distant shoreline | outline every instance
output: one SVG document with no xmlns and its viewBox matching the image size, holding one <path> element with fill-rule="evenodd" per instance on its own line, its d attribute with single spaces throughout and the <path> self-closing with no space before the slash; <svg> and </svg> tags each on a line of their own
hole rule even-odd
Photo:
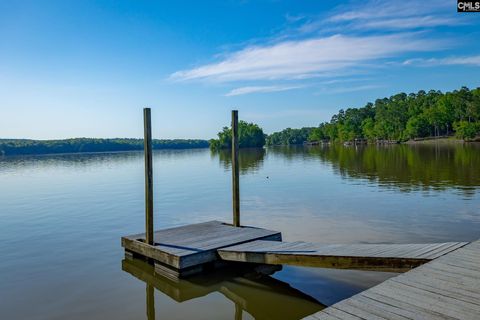
<svg viewBox="0 0 480 320">
<path fill-rule="evenodd" d="M 82 138 L 76 138 L 72 139 L 52 140 L 8 139 L 0 139 L 0 157 L 5 156 L 35 156 L 89 154 L 115 153 L 134 152 L 139 152 L 143 151 L 143 139 L 120 138 L 108 139 Z M 204 149 L 209 148 L 209 143 L 207 140 L 195 139 L 153 139 L 153 150 L 175 150 Z M 429 137 L 425 138 L 395 143 L 396 144 L 419 145 L 447 144 L 480 143 L 480 136 L 471 141 L 466 141 L 452 137 Z M 272 147 L 303 146 L 306 144 L 292 144 L 288 145 L 273 145 L 264 147 Z M 368 143 L 368 145 L 386 145 L 384 144 Z"/>
<path fill-rule="evenodd" d="M 72 139 L 52 140 L 5 139 L 0 139 L 0 156 L 42 155 L 67 154 L 92 153 L 107 153 L 116 152 L 139 151 L 143 150 L 143 139 L 121 138 L 107 139 L 85 138 L 76 138 Z M 164 150 L 168 149 L 173 150 L 209 148 L 209 141 L 198 139 L 153 139 L 152 146 L 154 150 Z"/>
<path fill-rule="evenodd" d="M 468 141 L 462 139 L 458 139 L 454 137 L 441 137 L 437 138 L 433 137 L 429 137 L 427 138 L 421 139 L 409 140 L 405 142 L 402 143 L 407 144 L 412 144 L 410 145 L 420 144 L 434 144 L 438 143 L 445 144 L 471 143 L 480 142 L 480 137 L 476 137 L 478 138 Z"/>
</svg>

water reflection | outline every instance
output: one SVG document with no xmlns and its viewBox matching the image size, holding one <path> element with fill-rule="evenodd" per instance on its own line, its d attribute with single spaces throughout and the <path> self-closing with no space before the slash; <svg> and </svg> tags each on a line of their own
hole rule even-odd
<svg viewBox="0 0 480 320">
<path fill-rule="evenodd" d="M 243 148 L 239 150 L 239 168 L 241 174 L 252 173 L 256 173 L 263 166 L 264 158 L 266 153 L 265 149 L 261 148 Z M 227 171 L 231 170 L 231 151 L 222 149 L 218 151 L 212 151 L 212 157 L 218 157 L 221 164 L 224 168 Z"/>
<path fill-rule="evenodd" d="M 147 319 L 150 320 L 154 320 L 155 318 L 155 305 L 154 290 L 154 286 L 148 283 L 147 282 L 146 289 L 146 309 Z"/>
<path fill-rule="evenodd" d="M 393 187 L 403 192 L 437 190 L 444 190 L 448 188 L 455 188 L 461 190 L 462 194 L 467 197 L 473 196 L 480 185 L 480 144 L 472 143 L 470 144 L 451 144 L 368 146 L 347 147 L 339 145 L 312 147 L 283 147 L 269 148 L 268 153 L 293 161 L 313 159 L 319 159 L 324 163 L 332 165 L 334 172 L 345 178 L 356 179 L 365 179 L 382 187 Z"/>
<path fill-rule="evenodd" d="M 142 261 L 126 259 L 122 261 L 122 269 L 138 279 L 146 283 L 146 293 L 147 319 L 155 319 L 154 293 L 152 288 L 156 289 L 177 302 L 183 302 L 205 296 L 215 292 L 220 293 L 235 304 L 234 319 L 242 319 L 243 311 L 257 319 L 301 319 L 326 307 L 312 297 L 297 290 L 286 283 L 268 276 L 241 270 L 229 268 L 217 271 L 206 276 L 196 276 L 185 279 L 170 279 L 154 272 L 154 267 Z"/>
<path fill-rule="evenodd" d="M 16 171 L 23 169 L 42 169 L 62 167 L 76 168 L 97 167 L 100 165 L 107 165 L 112 167 L 126 163 L 134 163 L 143 161 L 143 151 L 120 151 L 122 152 L 88 153 L 54 154 L 47 155 L 0 156 L 0 172 L 12 168 Z M 193 156 L 205 153 L 207 149 L 166 149 L 164 150 L 154 150 L 154 155 L 163 161 L 172 160 L 187 159 Z"/>
<path fill-rule="evenodd" d="M 316 302 L 296 291 L 293 287 L 329 305 L 335 303 L 384 280 L 386 276 L 361 272 L 287 267 L 273 276 L 284 284 L 267 279 L 267 283 L 239 275 L 225 276 L 202 297 L 178 303 L 153 285 L 154 281 L 141 282 L 117 266 L 123 255 L 119 243 L 119 237 L 144 230 L 144 165 L 142 152 L 127 153 L 59 155 L 35 157 L 0 157 L 0 245 L 1 261 L 0 307 L 2 319 L 135 319 L 145 315 L 146 286 L 149 282 L 154 289 L 148 289 L 150 315 L 155 310 L 157 318 L 178 319 L 210 319 L 233 318 L 236 307 L 238 318 L 251 319 L 250 311 L 261 319 L 262 312 L 274 312 L 272 318 L 284 318 L 283 314 L 304 304 L 306 314 L 319 308 Z M 331 147 L 327 148 L 270 148 L 259 152 L 243 149 L 242 153 L 256 153 L 242 178 L 242 220 L 245 224 L 281 231 L 286 241 L 306 241 L 328 243 L 394 243 L 468 241 L 477 240 L 480 227 L 480 145 L 469 144 L 453 146 L 392 146 L 376 148 Z M 231 174 L 226 161 L 205 150 L 157 150 L 154 157 L 156 229 L 212 220 L 231 221 Z M 187 285 L 166 283 L 177 296 L 187 298 L 187 293 L 210 285 L 191 278 Z M 228 292 L 220 287 L 228 288 L 244 299 L 246 307 L 227 298 Z M 464 197 L 465 190 L 474 190 L 476 195 Z M 254 306 L 258 299 L 268 307 Z M 62 257 L 61 261 L 52 262 L 52 257 Z M 263 294 L 270 297 L 270 302 L 262 300 Z"/>
</svg>

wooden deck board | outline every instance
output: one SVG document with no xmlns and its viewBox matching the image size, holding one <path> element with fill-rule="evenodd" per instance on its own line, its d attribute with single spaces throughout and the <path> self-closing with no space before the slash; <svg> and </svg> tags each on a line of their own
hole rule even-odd
<svg viewBox="0 0 480 320">
<path fill-rule="evenodd" d="M 432 261 L 405 273 L 390 279 L 376 286 L 338 303 L 304 319 L 351 319 L 352 313 L 363 319 L 460 319 L 469 320 L 480 319 L 480 240 L 463 246 L 459 243 L 454 245 L 440 247 L 434 254 L 426 252 L 422 254 L 429 258 L 436 257 Z M 341 310 L 344 314 L 337 312 Z"/>
<path fill-rule="evenodd" d="M 429 244 L 344 244 L 340 245 L 320 244 L 301 242 L 285 242 L 258 240 L 249 243 L 220 248 L 218 252 L 221 258 L 228 261 L 276 264 L 289 264 L 307 266 L 378 270 L 405 271 L 445 254 L 465 245 L 467 242 L 456 242 Z"/>
<path fill-rule="evenodd" d="M 260 228 L 248 227 L 236 227 L 217 221 L 208 222 L 166 229 L 154 232 L 154 245 L 149 245 L 144 242 L 145 238 L 145 233 L 122 237 L 122 245 L 126 250 L 147 258 L 150 258 L 169 267 L 180 270 L 211 262 L 218 260 L 216 250 L 223 247 L 253 241 L 258 239 L 281 240 L 281 233 Z"/>
</svg>

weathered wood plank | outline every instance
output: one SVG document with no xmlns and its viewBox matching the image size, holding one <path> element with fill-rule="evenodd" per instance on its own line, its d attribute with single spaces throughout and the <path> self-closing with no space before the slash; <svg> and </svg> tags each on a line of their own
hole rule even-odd
<svg viewBox="0 0 480 320">
<path fill-rule="evenodd" d="M 236 227 L 217 221 L 211 221 L 209 222 L 196 224 L 156 231 L 154 234 L 154 244 L 150 245 L 145 242 L 145 234 L 138 234 L 127 236 L 122 238 L 122 245 L 125 250 L 144 257 L 152 259 L 158 264 L 158 268 L 168 267 L 172 267 L 172 274 L 182 274 L 183 269 L 193 270 L 192 267 L 219 260 L 216 250 L 223 247 L 252 241 L 260 239 L 269 240 L 281 240 L 281 233 L 260 228 L 248 227 Z"/>
<path fill-rule="evenodd" d="M 441 256 L 427 263 L 404 274 L 392 278 L 376 286 L 338 303 L 314 315 L 311 319 L 329 317 L 333 314 L 340 319 L 350 319 L 350 315 L 354 314 L 364 319 L 457 319 L 465 319 L 469 320 L 480 319 L 480 240 L 469 244 L 460 243 L 444 244 L 436 247 L 432 246 L 422 252 L 415 251 L 414 256 L 434 257 Z M 338 309 L 349 314 L 347 315 L 338 313 Z"/>
<path fill-rule="evenodd" d="M 305 266 L 332 268 L 341 268 L 371 270 L 405 271 L 431 260 L 426 256 L 435 257 L 455 249 L 466 244 L 456 242 L 433 244 L 350 244 L 335 245 L 300 242 L 273 242 L 258 240 L 251 243 L 232 246 L 219 249 L 218 253 L 222 259 L 229 261 L 274 264 L 289 264 Z"/>
</svg>

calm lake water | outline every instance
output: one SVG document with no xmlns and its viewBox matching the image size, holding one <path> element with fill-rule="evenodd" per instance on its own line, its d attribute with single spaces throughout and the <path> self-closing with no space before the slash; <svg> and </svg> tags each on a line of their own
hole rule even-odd
<svg viewBox="0 0 480 320">
<path fill-rule="evenodd" d="M 237 271 L 225 270 L 206 277 L 196 277 L 176 283 L 155 275 L 147 264 L 124 260 L 119 237 L 144 231 L 143 153 L 116 153 L 0 158 L 0 314 L 3 319 L 143 319 L 149 318 L 166 319 L 298 319 L 383 281 L 394 274 L 388 273 L 285 267 L 271 277 L 257 277 Z M 242 223 L 281 231 L 285 241 L 303 240 L 325 243 L 390 243 L 468 241 L 480 238 L 480 145 L 446 145 L 366 147 L 360 148 L 350 147 L 272 148 L 265 150 L 242 150 L 240 155 L 241 167 L 241 205 Z M 155 225 L 157 229 L 210 220 L 231 221 L 231 173 L 228 153 L 213 154 L 208 150 L 155 151 L 154 158 Z"/>
</svg>

